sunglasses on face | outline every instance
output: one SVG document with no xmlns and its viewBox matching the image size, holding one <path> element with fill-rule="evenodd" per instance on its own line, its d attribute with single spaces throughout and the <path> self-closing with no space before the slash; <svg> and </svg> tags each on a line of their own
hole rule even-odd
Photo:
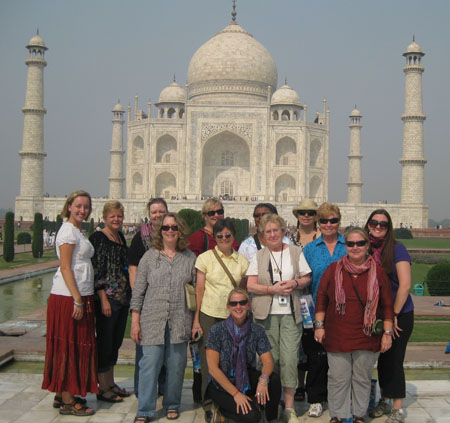
<svg viewBox="0 0 450 423">
<path fill-rule="evenodd" d="M 336 218 L 329 218 L 331 219 L 324 218 L 320 218 L 319 220 L 320 224 L 326 224 L 328 223 L 335 224 L 339 223 L 339 218 L 335 217 Z"/>
<path fill-rule="evenodd" d="M 171 230 L 175 232 L 177 232 L 179 228 L 178 227 L 177 225 L 162 225 L 161 228 L 162 231 L 167 231 Z"/>
<path fill-rule="evenodd" d="M 314 210 L 301 210 L 297 211 L 297 214 L 303 216 L 314 216 L 316 215 L 316 211 Z"/>
<path fill-rule="evenodd" d="M 368 225 L 375 228 L 379 225 L 382 229 L 386 229 L 389 227 L 389 223 L 386 221 L 378 221 L 374 219 L 370 219 L 372 220 L 369 220 Z"/>
<path fill-rule="evenodd" d="M 218 239 L 222 239 L 224 238 L 228 239 L 232 237 L 232 234 L 230 233 L 222 234 L 218 233 L 220 234 L 216 234 L 216 236 Z"/>
<path fill-rule="evenodd" d="M 347 247 L 352 248 L 356 245 L 356 246 L 361 247 L 365 246 L 367 243 L 367 241 L 365 240 L 361 240 L 359 241 L 346 241 L 346 243 L 345 243 Z"/>
<path fill-rule="evenodd" d="M 229 301 L 229 305 L 232 307 L 236 307 L 239 304 L 241 306 L 247 305 L 248 301 L 246 298 L 245 300 L 235 301 Z"/>
<path fill-rule="evenodd" d="M 267 214 L 270 214 L 270 212 L 265 212 L 261 213 L 254 213 L 253 218 L 254 216 L 254 220 L 255 219 L 262 217 Z"/>
<path fill-rule="evenodd" d="M 216 214 L 219 215 L 224 215 L 224 210 L 223 208 L 221 209 L 208 211 L 206 214 L 207 216 L 212 217 Z"/>
</svg>

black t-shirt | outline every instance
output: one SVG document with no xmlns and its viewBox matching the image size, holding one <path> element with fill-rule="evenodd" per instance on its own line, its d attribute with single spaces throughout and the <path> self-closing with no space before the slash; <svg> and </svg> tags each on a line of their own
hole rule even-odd
<svg viewBox="0 0 450 423">
<path fill-rule="evenodd" d="M 138 231 L 133 238 L 130 246 L 128 252 L 128 261 L 129 265 L 139 266 L 138 265 L 140 260 L 147 250 L 146 249 L 144 245 L 144 241 L 142 239 L 141 235 L 141 231 Z"/>
</svg>

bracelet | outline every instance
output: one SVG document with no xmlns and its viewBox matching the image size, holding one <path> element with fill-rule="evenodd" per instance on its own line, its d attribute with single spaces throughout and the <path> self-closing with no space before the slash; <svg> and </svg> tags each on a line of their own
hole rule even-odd
<svg viewBox="0 0 450 423">
<path fill-rule="evenodd" d="M 79 307 L 83 307 L 84 304 L 82 303 L 78 303 L 75 301 L 74 300 L 74 305 Z"/>
<path fill-rule="evenodd" d="M 258 385 L 259 384 L 262 386 L 268 386 L 268 382 L 267 381 L 263 379 L 264 380 L 259 379 L 258 381 Z"/>
<path fill-rule="evenodd" d="M 233 396 L 233 399 L 240 391 L 237 389 L 235 393 L 231 396 Z"/>
<path fill-rule="evenodd" d="M 384 333 L 385 334 L 389 336 L 393 336 L 393 331 L 391 330 L 385 330 Z"/>
<path fill-rule="evenodd" d="M 270 380 L 270 377 L 268 375 L 261 373 L 261 376 L 260 374 L 259 378 L 263 378 L 268 381 Z"/>
<path fill-rule="evenodd" d="M 325 327 L 324 326 L 324 321 L 322 320 L 315 320 L 313 324 L 314 331 L 315 330 L 321 328 Z"/>
<path fill-rule="evenodd" d="M 296 285 L 294 289 L 298 288 L 299 287 L 299 283 L 297 279 L 294 279 L 296 283 Z"/>
</svg>

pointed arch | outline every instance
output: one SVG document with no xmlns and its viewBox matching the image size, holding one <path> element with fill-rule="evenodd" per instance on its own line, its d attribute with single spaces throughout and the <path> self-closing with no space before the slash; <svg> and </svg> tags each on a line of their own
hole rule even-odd
<svg viewBox="0 0 450 423">
<path fill-rule="evenodd" d="M 171 135 L 165 134 L 158 139 L 156 145 L 156 163 L 177 163 L 177 142 L 175 138 Z"/>
<path fill-rule="evenodd" d="M 316 167 L 321 165 L 321 156 L 322 144 L 320 140 L 316 138 L 311 141 L 310 146 L 310 166 Z"/>
<path fill-rule="evenodd" d="M 293 177 L 287 174 L 284 174 L 279 176 L 276 180 L 275 185 L 275 195 L 276 201 L 281 202 L 289 202 L 291 197 L 295 196 L 296 190 L 296 183 Z"/>
<path fill-rule="evenodd" d="M 144 162 L 144 141 L 142 137 L 140 136 L 136 136 L 133 141 L 132 144 L 132 162 L 135 164 Z"/>
<path fill-rule="evenodd" d="M 162 197 L 166 199 L 170 199 L 171 197 L 176 195 L 177 191 L 176 184 L 176 177 L 172 173 L 166 172 L 161 172 L 156 178 L 156 197 Z"/>
<path fill-rule="evenodd" d="M 320 177 L 316 175 L 315 175 L 310 179 L 309 188 L 309 197 L 313 199 L 319 196 L 320 198 L 320 195 L 319 195 L 322 183 L 322 181 Z"/>
<path fill-rule="evenodd" d="M 297 147 L 295 141 L 291 137 L 285 136 L 278 141 L 276 145 L 276 165 L 282 165 L 295 166 L 297 163 Z"/>
</svg>

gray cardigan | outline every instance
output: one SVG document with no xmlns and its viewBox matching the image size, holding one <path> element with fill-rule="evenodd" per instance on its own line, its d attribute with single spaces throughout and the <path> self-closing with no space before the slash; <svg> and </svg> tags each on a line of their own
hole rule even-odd
<svg viewBox="0 0 450 423">
<path fill-rule="evenodd" d="M 192 319 L 192 313 L 187 309 L 184 284 L 189 283 L 195 279 L 195 265 L 196 255 L 187 249 L 176 254 L 171 262 L 157 250 L 149 249 L 140 260 L 130 306 L 131 310 L 141 312 L 140 321 L 142 337 L 141 345 L 147 346 L 164 344 L 166 322 L 169 326 L 170 332 L 170 343 L 174 344 L 188 341 L 191 335 Z"/>
</svg>

